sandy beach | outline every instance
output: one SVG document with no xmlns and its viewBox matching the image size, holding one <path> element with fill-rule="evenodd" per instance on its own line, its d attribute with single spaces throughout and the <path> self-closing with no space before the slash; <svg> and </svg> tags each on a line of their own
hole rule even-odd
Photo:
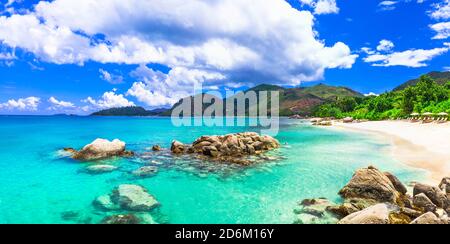
<svg viewBox="0 0 450 244">
<path fill-rule="evenodd" d="M 450 123 L 442 124 L 429 124 L 413 123 L 402 121 L 380 121 L 378 122 L 352 123 L 351 124 L 335 123 L 335 127 L 343 129 L 348 129 L 368 133 L 372 133 L 389 138 L 393 143 L 392 152 L 394 157 L 408 165 L 430 171 L 431 181 L 438 182 L 444 177 L 450 176 Z"/>
</svg>

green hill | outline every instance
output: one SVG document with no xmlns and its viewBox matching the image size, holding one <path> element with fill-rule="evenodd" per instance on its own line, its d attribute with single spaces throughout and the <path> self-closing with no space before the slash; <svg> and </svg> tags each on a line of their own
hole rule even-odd
<svg viewBox="0 0 450 244">
<path fill-rule="evenodd" d="M 154 116 L 158 115 L 163 112 L 167 110 L 165 109 L 158 109 L 149 111 L 141 107 L 132 106 L 130 107 L 113 108 L 104 110 L 102 110 L 94 113 L 90 115 L 93 116 Z"/>
<path fill-rule="evenodd" d="M 427 74 L 427 76 L 428 76 L 434 80 L 437 84 L 441 85 L 445 84 L 450 81 L 450 71 L 444 72 L 440 72 L 434 71 Z M 406 82 L 398 87 L 394 89 L 394 91 L 398 91 L 403 90 L 408 87 L 410 86 L 414 86 L 418 84 L 420 80 L 420 78 L 418 78 Z"/>
<path fill-rule="evenodd" d="M 312 115 L 315 109 L 322 104 L 335 101 L 339 98 L 352 97 L 363 97 L 362 94 L 345 87 L 340 87 L 330 86 L 322 84 L 310 87 L 290 88 L 285 88 L 274 85 L 263 84 L 247 90 L 246 92 L 251 91 L 259 92 L 262 91 L 278 91 L 280 95 L 280 116 L 288 116 L 296 114 L 303 115 Z M 183 99 L 174 105 L 172 109 L 161 115 L 165 116 L 169 116 L 175 107 L 179 106 L 183 101 Z M 250 108 L 258 107 L 258 104 L 249 104 L 248 99 L 246 102 L 246 111 L 247 115 Z M 268 96 L 268 109 L 271 106 L 270 93 Z M 224 105 L 226 101 L 232 99 L 236 99 L 236 95 L 227 99 L 224 99 Z M 202 110 L 204 110 L 212 104 L 205 104 Z M 237 108 L 235 108 L 235 113 L 236 115 Z"/>
</svg>

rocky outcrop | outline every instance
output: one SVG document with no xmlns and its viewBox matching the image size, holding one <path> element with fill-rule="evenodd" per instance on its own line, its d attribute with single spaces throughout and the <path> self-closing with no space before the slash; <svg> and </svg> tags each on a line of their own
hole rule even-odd
<svg viewBox="0 0 450 244">
<path fill-rule="evenodd" d="M 117 139 L 110 141 L 103 139 L 96 139 L 96 140 L 82 148 L 81 150 L 77 151 L 71 148 L 65 148 L 64 150 L 72 154 L 72 158 L 76 160 L 83 161 L 91 161 L 105 159 L 112 157 L 125 157 L 134 156 L 134 152 L 126 151 L 126 144 L 123 142 Z"/>
<path fill-rule="evenodd" d="M 94 200 L 93 205 L 99 209 L 105 211 L 126 210 L 131 211 L 142 212 L 146 212 L 155 208 L 160 205 L 153 196 L 149 194 L 147 190 L 141 186 L 137 185 L 130 185 L 124 184 L 114 189 L 112 195 L 107 195 L 101 196 Z"/>
<path fill-rule="evenodd" d="M 400 194 L 396 189 L 388 177 L 377 169 L 371 166 L 372 167 L 357 170 L 353 177 L 350 181 L 339 193 L 343 198 L 347 199 L 354 198 L 367 199 L 371 199 L 381 203 L 386 202 L 395 203 L 399 200 Z"/>
<path fill-rule="evenodd" d="M 413 197 L 410 196 L 407 189 L 397 177 L 390 173 L 382 173 L 373 166 L 366 168 L 357 170 L 350 181 L 339 193 L 343 198 L 343 204 L 335 205 L 324 199 L 315 199 L 303 201 L 300 208 L 295 212 L 300 216 L 296 223 L 322 223 L 322 217 L 329 213 L 339 219 L 339 224 L 446 224 L 450 224 L 450 199 L 446 193 L 449 184 L 448 177 L 443 179 L 439 187 L 430 186 L 418 183 L 414 183 Z"/>
<path fill-rule="evenodd" d="M 173 141 L 171 148 L 172 153 L 177 154 L 182 154 L 187 153 L 200 155 L 213 160 L 247 165 L 251 163 L 250 161 L 243 159 L 246 156 L 257 155 L 280 147 L 280 143 L 272 137 L 268 136 L 261 136 L 258 134 L 249 132 L 245 133 L 231 134 L 223 136 L 204 136 L 199 138 L 192 143 L 192 145 L 185 145 L 178 141 Z"/>
<path fill-rule="evenodd" d="M 427 185 L 418 183 L 414 186 L 413 195 L 415 196 L 422 193 L 426 195 L 437 207 L 442 208 L 447 208 L 448 202 L 448 200 L 446 194 L 437 187 Z"/>
<path fill-rule="evenodd" d="M 111 198 L 113 202 L 117 204 L 123 209 L 135 211 L 147 211 L 151 210 L 159 205 L 155 198 L 147 192 L 147 190 L 140 186 L 136 185 L 128 185 L 124 184 L 126 185 L 121 185 L 114 190 Z"/>
<path fill-rule="evenodd" d="M 378 204 L 358 212 L 349 215 L 338 222 L 338 224 L 389 224 L 389 216 L 390 212 L 387 204 Z"/>
</svg>

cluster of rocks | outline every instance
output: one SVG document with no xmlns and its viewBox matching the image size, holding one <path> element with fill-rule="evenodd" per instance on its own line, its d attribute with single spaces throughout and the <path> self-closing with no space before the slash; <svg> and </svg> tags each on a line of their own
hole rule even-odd
<svg viewBox="0 0 450 244">
<path fill-rule="evenodd" d="M 223 136 L 203 136 L 194 141 L 191 145 L 186 145 L 178 141 L 173 141 L 171 148 L 171 152 L 178 155 L 187 154 L 194 154 L 204 156 L 205 159 L 208 159 L 221 162 L 225 162 L 243 165 L 248 165 L 252 164 L 252 161 L 245 158 L 246 156 L 257 155 L 280 147 L 280 143 L 275 138 L 268 136 L 262 136 L 256 133 L 249 132 L 245 133 L 231 134 Z"/>
<path fill-rule="evenodd" d="M 130 157 L 134 155 L 134 153 L 130 151 L 126 151 L 126 143 L 117 139 L 110 141 L 103 139 L 97 139 L 89 144 L 85 146 L 80 150 L 78 151 L 72 148 L 65 148 L 64 151 L 69 152 L 72 158 L 76 160 L 83 161 L 92 161 L 105 159 L 113 157 Z"/>
<path fill-rule="evenodd" d="M 337 205 L 325 199 L 308 199 L 301 202 L 299 208 L 294 211 L 298 216 L 298 223 L 308 224 L 321 223 L 356 224 L 450 224 L 450 220 L 449 216 L 450 210 L 450 178 L 444 178 L 438 187 L 417 183 L 413 189 L 413 196 L 409 195 L 407 189 L 396 176 L 387 172 L 383 173 L 373 166 L 366 168 L 357 170 L 350 182 L 338 193 L 344 200 L 342 204 Z"/>
<path fill-rule="evenodd" d="M 93 201 L 93 205 L 99 210 L 108 212 L 127 211 L 131 211 L 134 213 L 118 214 L 106 217 L 101 223 L 114 224 L 136 224 L 144 222 L 137 216 L 148 212 L 158 207 L 159 203 L 144 187 L 137 185 L 132 185 L 124 184 L 115 188 L 111 194 L 98 197 Z M 154 221 L 145 221 L 149 223 Z"/>
<path fill-rule="evenodd" d="M 314 119 L 310 119 L 310 122 L 315 126 L 332 126 L 333 124 L 332 119 L 330 118 L 312 118 Z"/>
</svg>

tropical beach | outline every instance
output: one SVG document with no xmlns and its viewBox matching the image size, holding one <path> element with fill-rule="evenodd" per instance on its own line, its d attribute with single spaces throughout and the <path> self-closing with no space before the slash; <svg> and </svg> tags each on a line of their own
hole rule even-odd
<svg viewBox="0 0 450 244">
<path fill-rule="evenodd" d="M 392 150 L 392 156 L 409 165 L 431 171 L 431 176 L 434 182 L 440 181 L 444 177 L 450 174 L 450 153 L 448 141 L 450 137 L 450 123 L 437 124 L 433 123 L 428 124 L 414 123 L 403 121 L 373 121 L 375 122 L 353 123 L 335 123 L 336 127 L 364 133 L 371 133 L 385 138 L 392 141 L 393 145 Z"/>
<path fill-rule="evenodd" d="M 246 232 L 239 226 L 227 226 L 233 235 L 230 239 L 248 238 L 248 233 L 278 235 L 283 224 L 450 224 L 450 0 L 411 1 L 355 0 L 123 0 L 51 0 L 8 0 L 0 2 L 0 224 L 148 224 L 148 236 L 169 239 L 164 233 L 172 233 L 172 239 L 187 239 L 183 228 L 181 237 L 176 237 L 177 225 L 203 224 L 197 227 L 203 241 L 208 242 L 207 225 L 265 224 L 278 226 Z M 295 226 L 294 238 L 298 238 L 300 226 Z M 157 231 L 166 227 L 170 232 Z"/>
</svg>

